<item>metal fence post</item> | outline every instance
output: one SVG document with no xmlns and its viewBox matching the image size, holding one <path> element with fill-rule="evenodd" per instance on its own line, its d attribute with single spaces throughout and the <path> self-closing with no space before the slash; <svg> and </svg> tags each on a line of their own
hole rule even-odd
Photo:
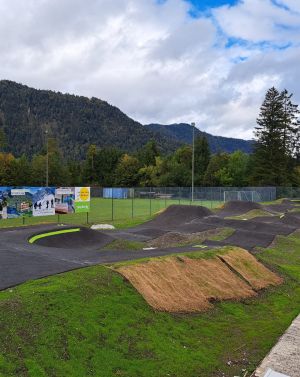
<svg viewBox="0 0 300 377">
<path fill-rule="evenodd" d="M 112 201 L 111 205 L 112 203 L 111 210 L 111 218 L 113 222 L 114 220 L 114 197 L 113 193 L 114 191 L 112 187 Z"/>
<path fill-rule="evenodd" d="M 133 220 L 134 217 L 134 188 L 132 188 L 131 194 L 132 198 L 131 203 L 131 216 Z"/>
<path fill-rule="evenodd" d="M 152 213 L 152 205 L 151 194 L 152 188 L 150 187 L 149 195 L 150 201 L 150 217 Z"/>
</svg>

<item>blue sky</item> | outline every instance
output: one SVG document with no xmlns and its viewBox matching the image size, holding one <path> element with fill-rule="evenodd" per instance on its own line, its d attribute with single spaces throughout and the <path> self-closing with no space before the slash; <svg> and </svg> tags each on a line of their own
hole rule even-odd
<svg viewBox="0 0 300 377">
<path fill-rule="evenodd" d="M 203 11 L 212 8 L 219 7 L 225 5 L 232 5 L 236 4 L 238 0 L 186 0 L 189 2 L 197 9 L 200 11 Z"/>
</svg>

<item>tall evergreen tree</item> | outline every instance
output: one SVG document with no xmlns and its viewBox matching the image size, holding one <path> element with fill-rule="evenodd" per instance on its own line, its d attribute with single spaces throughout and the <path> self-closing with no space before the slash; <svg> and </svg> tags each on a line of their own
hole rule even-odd
<svg viewBox="0 0 300 377">
<path fill-rule="evenodd" d="M 292 149 L 292 145 L 294 142 L 295 129 L 294 120 L 294 108 L 290 100 L 291 96 L 288 95 L 287 91 L 280 92 L 273 87 L 267 91 L 264 102 L 261 107 L 259 116 L 257 119 L 257 127 L 255 128 L 256 144 L 254 152 L 254 166 L 252 179 L 256 184 L 267 185 L 288 185 L 291 183 L 293 172 L 290 165 Z"/>
</svg>

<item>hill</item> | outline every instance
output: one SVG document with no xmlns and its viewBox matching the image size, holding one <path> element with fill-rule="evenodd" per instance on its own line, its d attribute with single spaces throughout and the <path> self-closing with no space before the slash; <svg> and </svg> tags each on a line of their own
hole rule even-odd
<svg viewBox="0 0 300 377">
<path fill-rule="evenodd" d="M 212 152 L 215 153 L 219 151 L 223 151 L 231 153 L 237 150 L 240 150 L 246 153 L 251 153 L 252 149 L 253 142 L 252 141 L 233 138 L 229 138 L 220 136 L 215 136 L 205 132 L 201 131 L 196 128 L 195 131 L 195 137 L 200 136 L 205 136 L 209 143 Z M 179 142 L 183 143 L 192 144 L 192 133 L 191 124 L 181 123 L 179 124 L 162 125 L 160 124 L 152 124 L 146 125 L 147 129 L 173 139 Z"/>
<path fill-rule="evenodd" d="M 57 139 L 64 155 L 73 158 L 84 158 L 89 144 L 95 144 L 99 147 L 112 146 L 131 152 L 136 150 L 153 138 L 157 141 L 159 147 L 167 152 L 175 149 L 181 144 L 175 140 L 154 132 L 128 117 L 117 108 L 100 99 L 78 96 L 45 90 L 37 90 L 11 81 L 1 80 L 0 85 L 0 128 L 4 128 L 7 138 L 7 150 L 18 156 L 24 154 L 31 156 L 41 151 L 44 145 L 45 131 L 48 127 L 49 135 Z"/>
<path fill-rule="evenodd" d="M 7 139 L 7 150 L 17 156 L 24 154 L 31 156 L 41 152 L 45 144 L 45 130 L 48 129 L 50 137 L 56 137 L 64 156 L 73 159 L 84 159 L 89 145 L 94 144 L 99 147 L 113 146 L 128 152 L 135 151 L 145 144 L 151 139 L 155 139 L 159 148 L 164 154 L 173 151 L 184 143 L 191 143 L 192 139 L 191 126 L 187 124 L 175 124 L 167 126 L 155 124 L 144 126 L 130 118 L 120 110 L 104 101 L 96 98 L 90 98 L 45 90 L 39 90 L 7 80 L 1 80 L 0 85 L 0 129 L 4 129 Z M 208 139 L 213 153 L 220 150 L 230 152 L 240 149 L 248 153 L 251 149 L 251 142 L 243 140 L 214 136 L 197 130 L 196 135 L 205 135 Z"/>
</svg>

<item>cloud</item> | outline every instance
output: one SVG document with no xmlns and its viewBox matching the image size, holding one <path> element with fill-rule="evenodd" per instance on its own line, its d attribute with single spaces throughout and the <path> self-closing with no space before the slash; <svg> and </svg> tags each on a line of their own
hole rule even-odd
<svg viewBox="0 0 300 377">
<path fill-rule="evenodd" d="M 90 0 L 86 2 L 79 0 L 10 0 L 0 0 L 0 13 L 7 15 L 2 18 L 0 26 L 0 53 L 1 78 L 18 81 L 34 87 L 99 97 L 119 107 L 130 116 L 144 124 L 152 122 L 167 123 L 196 121 L 201 129 L 220 135 L 250 138 L 266 90 L 273 85 L 294 91 L 296 100 L 300 101 L 300 94 L 297 85 L 300 79 L 297 64 L 300 58 L 299 35 L 296 31 L 300 26 L 300 12 L 298 0 L 275 1 L 267 0 L 243 0 L 232 6 L 223 6 L 212 9 L 209 15 L 190 16 L 191 5 L 188 1 L 178 0 Z"/>
</svg>

